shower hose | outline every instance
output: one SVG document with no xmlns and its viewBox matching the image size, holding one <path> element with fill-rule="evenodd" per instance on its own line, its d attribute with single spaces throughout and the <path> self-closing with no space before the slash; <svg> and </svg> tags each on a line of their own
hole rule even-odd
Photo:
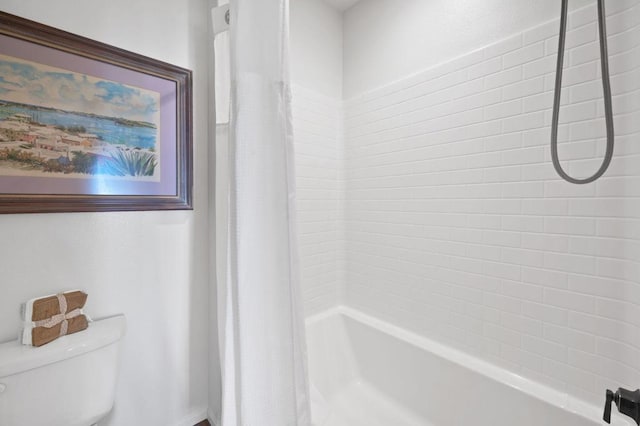
<svg viewBox="0 0 640 426">
<path fill-rule="evenodd" d="M 612 98 L 608 62 L 606 26 L 606 16 L 604 8 L 604 0 L 598 0 L 598 18 L 600 57 L 606 125 L 606 152 L 601 166 L 591 177 L 579 179 L 570 176 L 563 170 L 558 157 L 558 124 L 562 85 L 563 61 L 564 57 L 567 21 L 568 0 L 562 0 L 560 27 L 556 74 L 552 120 L 551 141 L 551 157 L 556 172 L 566 181 L 576 184 L 586 184 L 594 181 L 603 175 L 609 166 L 613 155 L 614 145 L 614 128 L 612 106 Z"/>
</svg>

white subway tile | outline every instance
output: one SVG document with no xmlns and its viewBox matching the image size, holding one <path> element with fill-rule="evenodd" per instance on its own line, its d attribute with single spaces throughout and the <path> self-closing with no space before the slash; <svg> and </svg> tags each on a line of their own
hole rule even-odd
<svg viewBox="0 0 640 426">
<path fill-rule="evenodd" d="M 543 367 L 543 358 L 539 356 L 504 343 L 501 347 L 500 356 L 508 361 L 525 367 L 534 371 L 541 372 Z"/>
<path fill-rule="evenodd" d="M 594 21 L 588 24 L 572 30 L 568 30 L 566 35 L 565 50 L 573 49 L 574 48 L 596 40 L 597 27 Z M 553 54 L 557 52 L 558 48 L 558 36 L 554 36 L 546 40 L 545 45 L 545 50 L 547 54 Z"/>
<path fill-rule="evenodd" d="M 508 166 L 506 167 L 496 167 L 484 170 L 483 182 L 504 182 L 521 181 L 521 170 L 520 166 Z"/>
<path fill-rule="evenodd" d="M 498 135 L 490 136 L 483 139 L 484 143 L 484 151 L 487 152 L 505 150 L 520 148 L 522 145 L 522 134 L 512 133 L 513 134 Z"/>
<path fill-rule="evenodd" d="M 624 343 L 615 340 L 603 338 L 598 338 L 596 342 L 596 350 L 597 354 L 622 363 L 633 368 L 640 368 L 640 349 Z"/>
<path fill-rule="evenodd" d="M 556 178 L 557 174 L 552 165 L 547 162 L 539 164 L 523 165 L 522 170 L 522 179 L 525 181 L 537 181 L 552 180 Z"/>
<path fill-rule="evenodd" d="M 505 101 L 513 99 L 518 98 L 529 96 L 535 94 L 542 93 L 544 90 L 544 77 L 538 77 L 536 78 L 530 79 L 522 81 L 503 87 L 503 100 Z"/>
<path fill-rule="evenodd" d="M 503 56 L 503 68 L 506 69 L 519 65 L 526 63 L 531 62 L 544 56 L 544 42 L 537 42 L 539 43 L 532 44 L 504 55 Z"/>
<path fill-rule="evenodd" d="M 471 66 L 468 69 L 468 75 L 469 79 L 474 79 L 488 75 L 496 73 L 502 70 L 502 61 L 501 57 L 495 57 L 495 58 L 487 60 Z"/>
<path fill-rule="evenodd" d="M 589 62 L 599 60 L 600 55 L 599 50 L 599 42 L 591 42 L 593 43 L 588 43 L 573 49 L 569 52 L 569 60 L 568 64 L 571 66 L 575 66 Z"/>
<path fill-rule="evenodd" d="M 554 97 L 553 92 L 545 92 L 526 97 L 523 100 L 523 112 L 543 111 L 550 110 L 553 105 L 553 99 Z M 567 96 L 568 91 L 564 91 L 563 95 Z"/>
<path fill-rule="evenodd" d="M 636 6 L 628 11 L 628 13 L 621 13 L 613 15 L 609 15 L 607 18 L 607 22 L 608 34 L 614 35 L 620 33 L 624 32 L 635 27 L 637 27 L 640 22 L 640 11 Z"/>
<path fill-rule="evenodd" d="M 587 333 L 583 333 L 566 327 L 558 326 L 553 324 L 545 323 L 543 333 L 545 339 L 561 344 L 566 345 L 571 348 L 586 352 L 595 353 L 596 344 L 596 340 L 594 336 Z"/>
<path fill-rule="evenodd" d="M 471 244 L 467 246 L 466 255 L 472 258 L 493 261 L 499 262 L 501 258 L 501 249 L 499 246 L 489 247 L 482 245 L 473 245 Z"/>
<path fill-rule="evenodd" d="M 528 79 L 536 77 L 547 74 L 555 73 L 557 59 L 556 55 L 551 55 L 549 56 L 542 57 L 534 61 L 524 64 L 523 69 L 523 75 L 524 79 Z"/>
<path fill-rule="evenodd" d="M 634 211 L 636 206 L 634 201 L 627 198 L 580 198 L 569 201 L 569 214 L 577 216 L 624 217 L 627 211 Z"/>
<path fill-rule="evenodd" d="M 613 3 L 606 8 L 606 12 L 608 16 L 609 16 L 623 12 L 630 12 L 624 15 L 627 15 L 630 13 L 634 13 L 634 9 L 638 13 L 637 6 L 637 1 L 633 0 L 620 0 L 614 3 Z"/>
<path fill-rule="evenodd" d="M 638 334 L 638 329 L 625 323 L 604 318 L 575 312 L 569 312 L 569 326 L 577 330 L 590 333 L 600 337 L 614 339 L 620 341 L 625 341 L 628 339 L 634 339 Z"/>
<path fill-rule="evenodd" d="M 597 241 L 594 237 L 572 236 L 569 242 L 569 252 L 573 254 L 578 254 L 595 256 L 597 253 Z"/>
<path fill-rule="evenodd" d="M 565 69 L 563 73 L 563 91 L 567 87 L 587 82 L 593 81 L 596 77 L 598 68 L 596 63 L 592 62 Z M 554 75 L 546 76 L 554 81 L 555 77 Z"/>
<path fill-rule="evenodd" d="M 483 200 L 483 213 L 492 214 L 519 214 L 522 209 L 522 201 L 514 199 L 515 200 L 498 200 L 491 199 L 487 200 Z"/>
<path fill-rule="evenodd" d="M 472 228 L 487 229 L 491 229 L 498 230 L 502 229 L 502 224 L 503 216 L 496 215 L 473 214 L 468 217 L 468 226 Z"/>
<path fill-rule="evenodd" d="M 517 99 L 510 101 L 484 107 L 484 120 L 491 120 L 518 115 L 522 113 L 522 99 Z"/>
<path fill-rule="evenodd" d="M 595 235 L 596 223 L 595 219 L 588 218 L 566 217 L 545 217 L 545 232 L 553 234 L 587 235 Z"/>
<path fill-rule="evenodd" d="M 559 28 L 559 20 L 554 20 L 538 26 L 525 32 L 523 35 L 523 41 L 525 45 L 531 44 L 557 35 Z"/>
<path fill-rule="evenodd" d="M 640 264 L 634 261 L 609 258 L 597 258 L 597 272 L 599 276 L 631 281 L 637 281 L 637 277 L 640 276 Z"/>
<path fill-rule="evenodd" d="M 566 346 L 561 345 L 542 339 L 531 336 L 523 335 L 522 338 L 522 348 L 529 351 L 547 358 L 567 363 L 568 354 L 568 350 Z"/>
<path fill-rule="evenodd" d="M 628 177 L 610 178 L 605 178 L 596 182 L 596 195 L 603 197 L 636 197 L 640 196 L 640 176 L 632 176 L 634 177 L 626 176 Z"/>
<path fill-rule="evenodd" d="M 618 297 L 623 297 L 626 285 L 622 282 L 614 279 L 584 275 L 569 274 L 568 283 L 569 289 L 573 291 L 597 296 L 608 297 L 612 297 L 619 295 Z"/>
<path fill-rule="evenodd" d="M 628 381 L 633 382 L 638 379 L 640 379 L 640 375 L 637 370 L 620 363 L 601 356 L 573 349 L 569 349 L 569 363 L 572 365 L 587 371 L 593 372 L 598 375 L 607 377 L 615 383 L 624 383 Z"/>
<path fill-rule="evenodd" d="M 597 16 L 597 11 L 594 3 L 586 7 L 581 8 L 570 14 L 569 19 L 568 28 L 575 29 L 594 22 Z"/>
<path fill-rule="evenodd" d="M 545 157 L 544 154 L 545 150 L 541 147 L 530 147 L 514 150 L 502 151 L 502 164 L 506 166 L 513 165 L 520 165 L 543 162 Z M 543 196 L 542 187 L 539 196 Z M 527 197 L 527 192 L 523 193 L 523 197 Z M 538 186 L 537 182 L 534 186 Z"/>
<path fill-rule="evenodd" d="M 640 304 L 637 303 L 638 297 L 629 297 L 624 300 L 616 300 L 601 298 L 596 299 L 596 311 L 598 315 L 608 318 L 628 323 L 640 327 Z M 608 295 L 612 295 L 616 293 L 609 291 Z M 625 293 L 620 293 L 620 296 L 624 297 Z M 636 290 L 636 294 L 640 293 L 640 290 Z M 632 294 L 632 290 L 626 294 Z"/>
<path fill-rule="evenodd" d="M 523 146 L 546 146 L 549 144 L 550 136 L 550 130 L 546 128 L 539 128 L 526 131 L 522 133 L 523 137 Z"/>
<path fill-rule="evenodd" d="M 570 310 L 589 313 L 595 313 L 595 299 L 594 297 L 567 291 L 550 288 L 546 288 L 544 291 L 544 302 L 554 306 Z"/>
<path fill-rule="evenodd" d="M 586 274 L 595 274 L 596 266 L 595 258 L 588 256 L 586 256 L 558 253 L 545 253 L 544 260 L 544 266 L 550 269 Z"/>
<path fill-rule="evenodd" d="M 567 88 L 570 94 L 569 96 L 570 102 L 575 103 L 582 102 L 587 100 L 602 99 L 602 82 L 593 80 Z"/>
<path fill-rule="evenodd" d="M 594 393 L 596 389 L 595 380 L 595 375 L 591 374 L 588 374 L 583 370 L 578 369 L 568 365 L 564 362 L 558 362 L 548 359 L 544 359 L 544 373 L 550 376 L 561 380 L 569 384 Z"/>
<path fill-rule="evenodd" d="M 543 232 L 544 228 L 544 218 L 536 216 L 508 215 L 504 215 L 502 218 L 502 229 L 506 231 L 540 232 Z M 524 235 L 523 237 L 522 245 L 524 246 Z M 518 183 L 513 185 L 519 185 Z"/>
<path fill-rule="evenodd" d="M 521 269 L 520 265 L 512 265 L 505 263 L 484 261 L 483 273 L 489 276 L 494 277 L 502 278 L 512 280 L 520 280 L 521 276 Z"/>
<path fill-rule="evenodd" d="M 449 104 L 452 111 L 464 111 L 498 103 L 502 100 L 500 87 L 495 89 L 481 92 L 473 95 L 453 100 Z"/>
<path fill-rule="evenodd" d="M 640 52 L 640 47 L 637 47 L 632 50 L 616 55 L 610 56 L 609 65 L 610 75 L 614 75 L 614 76 L 629 72 L 632 72 L 640 66 L 640 60 L 639 56 Z M 625 33 L 625 38 L 630 38 L 626 35 Z M 638 37 L 638 34 L 633 37 Z M 599 76 L 601 72 L 599 69 Z M 615 93 L 619 95 L 619 92 Z"/>
<path fill-rule="evenodd" d="M 503 280 L 502 283 L 502 293 L 506 296 L 528 300 L 535 302 L 543 302 L 543 291 L 542 287 L 515 281 Z M 541 333 L 532 333 L 536 335 L 541 335 Z"/>
<path fill-rule="evenodd" d="M 484 324 L 484 335 L 489 338 L 504 343 L 514 346 L 520 346 L 521 338 L 521 333 L 514 331 L 504 327 L 488 323 Z"/>
<path fill-rule="evenodd" d="M 517 35 L 500 41 L 484 48 L 484 57 L 488 59 L 493 57 L 502 55 L 508 52 L 513 51 L 522 47 L 522 35 Z"/>
<path fill-rule="evenodd" d="M 597 234 L 600 236 L 626 238 L 640 239 L 640 220 L 627 220 L 603 218 L 597 220 Z"/>
<path fill-rule="evenodd" d="M 515 67 L 505 71 L 495 73 L 488 75 L 484 78 L 485 89 L 492 89 L 500 87 L 520 81 L 522 78 L 523 72 L 521 67 Z"/>
<path fill-rule="evenodd" d="M 592 101 L 580 103 L 578 104 L 568 105 L 562 108 L 560 112 L 559 123 L 568 123 L 576 121 L 581 121 L 596 118 L 596 103 Z"/>
<path fill-rule="evenodd" d="M 542 252 L 537 251 L 533 251 L 517 248 L 513 248 L 503 247 L 501 261 L 515 265 L 538 267 L 542 267 L 544 260 Z"/>
<path fill-rule="evenodd" d="M 568 214 L 568 200 L 556 198 L 539 198 L 541 199 L 529 200 L 523 200 L 522 205 L 522 210 L 523 214 L 546 216 L 563 216 Z"/>
<path fill-rule="evenodd" d="M 543 333 L 542 322 L 520 315 L 516 315 L 505 312 L 500 312 L 500 324 L 515 331 L 532 336 L 541 337 Z"/>
<path fill-rule="evenodd" d="M 546 269 L 523 267 L 522 270 L 522 278 L 523 282 L 535 284 L 545 287 L 567 288 L 568 274 L 563 271 L 554 271 Z"/>
<path fill-rule="evenodd" d="M 568 313 L 566 310 L 548 305 L 526 301 L 522 303 L 522 313 L 526 316 L 546 322 L 558 325 L 566 326 L 568 322 Z"/>
<path fill-rule="evenodd" d="M 538 128 L 544 125 L 544 112 L 534 112 L 532 113 L 524 114 L 519 116 L 507 118 L 502 121 L 503 129 L 505 133 L 515 132 L 520 131 Z"/>
<path fill-rule="evenodd" d="M 574 185 L 567 182 L 558 180 L 558 181 L 545 182 L 545 197 L 582 197 L 595 195 L 595 188 L 591 185 Z"/>
<path fill-rule="evenodd" d="M 489 308 L 498 312 L 508 312 L 516 314 L 520 314 L 522 303 L 519 299 L 504 296 L 490 292 L 485 292 L 483 296 L 483 304 Z"/>
</svg>

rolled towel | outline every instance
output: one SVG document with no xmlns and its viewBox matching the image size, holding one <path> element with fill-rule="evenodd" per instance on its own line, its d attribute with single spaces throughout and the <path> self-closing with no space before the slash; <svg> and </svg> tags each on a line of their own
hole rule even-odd
<svg viewBox="0 0 640 426">
<path fill-rule="evenodd" d="M 87 294 L 79 290 L 30 300 L 23 307 L 22 312 L 25 323 L 21 338 L 23 345 L 41 346 L 67 334 L 71 334 L 86 329 L 90 320 L 84 313 L 82 309 L 86 302 Z"/>
<path fill-rule="evenodd" d="M 22 312 L 23 320 L 29 322 L 41 321 L 52 317 L 61 313 L 61 302 L 57 295 L 50 295 L 48 296 L 32 299 L 25 303 L 22 308 Z M 86 302 L 88 295 L 80 290 L 76 290 L 60 294 L 66 299 L 62 303 L 66 303 L 67 308 L 65 312 L 70 312 L 76 309 L 82 309 Z"/>
<path fill-rule="evenodd" d="M 23 331 L 22 343 L 26 345 L 30 345 L 37 347 L 44 345 L 53 341 L 62 336 L 75 333 L 87 329 L 88 327 L 89 320 L 86 315 L 80 315 L 61 322 L 49 328 L 44 326 L 36 327 L 26 327 Z"/>
</svg>

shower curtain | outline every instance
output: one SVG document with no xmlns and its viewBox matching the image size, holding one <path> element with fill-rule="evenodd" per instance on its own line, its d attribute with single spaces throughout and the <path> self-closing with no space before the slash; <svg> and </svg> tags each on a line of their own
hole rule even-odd
<svg viewBox="0 0 640 426">
<path fill-rule="evenodd" d="M 295 192 L 291 114 L 291 99 L 288 70 L 288 2 L 284 0 L 231 0 L 230 7 L 229 58 L 225 59 L 224 38 L 216 42 L 216 72 L 224 78 L 225 61 L 230 65 L 229 124 L 218 124 L 216 134 L 216 222 L 217 280 L 219 309 L 218 322 L 223 382 L 222 426 L 310 426 L 310 419 L 304 326 L 300 296 L 295 211 Z M 219 107 L 218 123 L 225 123 L 227 111 Z M 217 104 L 226 97 L 217 82 Z"/>
</svg>

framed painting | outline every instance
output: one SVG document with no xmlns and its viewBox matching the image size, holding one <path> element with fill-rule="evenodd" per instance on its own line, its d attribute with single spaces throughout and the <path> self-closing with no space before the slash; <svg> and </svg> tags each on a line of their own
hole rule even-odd
<svg viewBox="0 0 640 426">
<path fill-rule="evenodd" d="M 0 213 L 154 210 L 192 209 L 192 76 L 191 71 L 12 15 L 0 11 Z"/>
</svg>

